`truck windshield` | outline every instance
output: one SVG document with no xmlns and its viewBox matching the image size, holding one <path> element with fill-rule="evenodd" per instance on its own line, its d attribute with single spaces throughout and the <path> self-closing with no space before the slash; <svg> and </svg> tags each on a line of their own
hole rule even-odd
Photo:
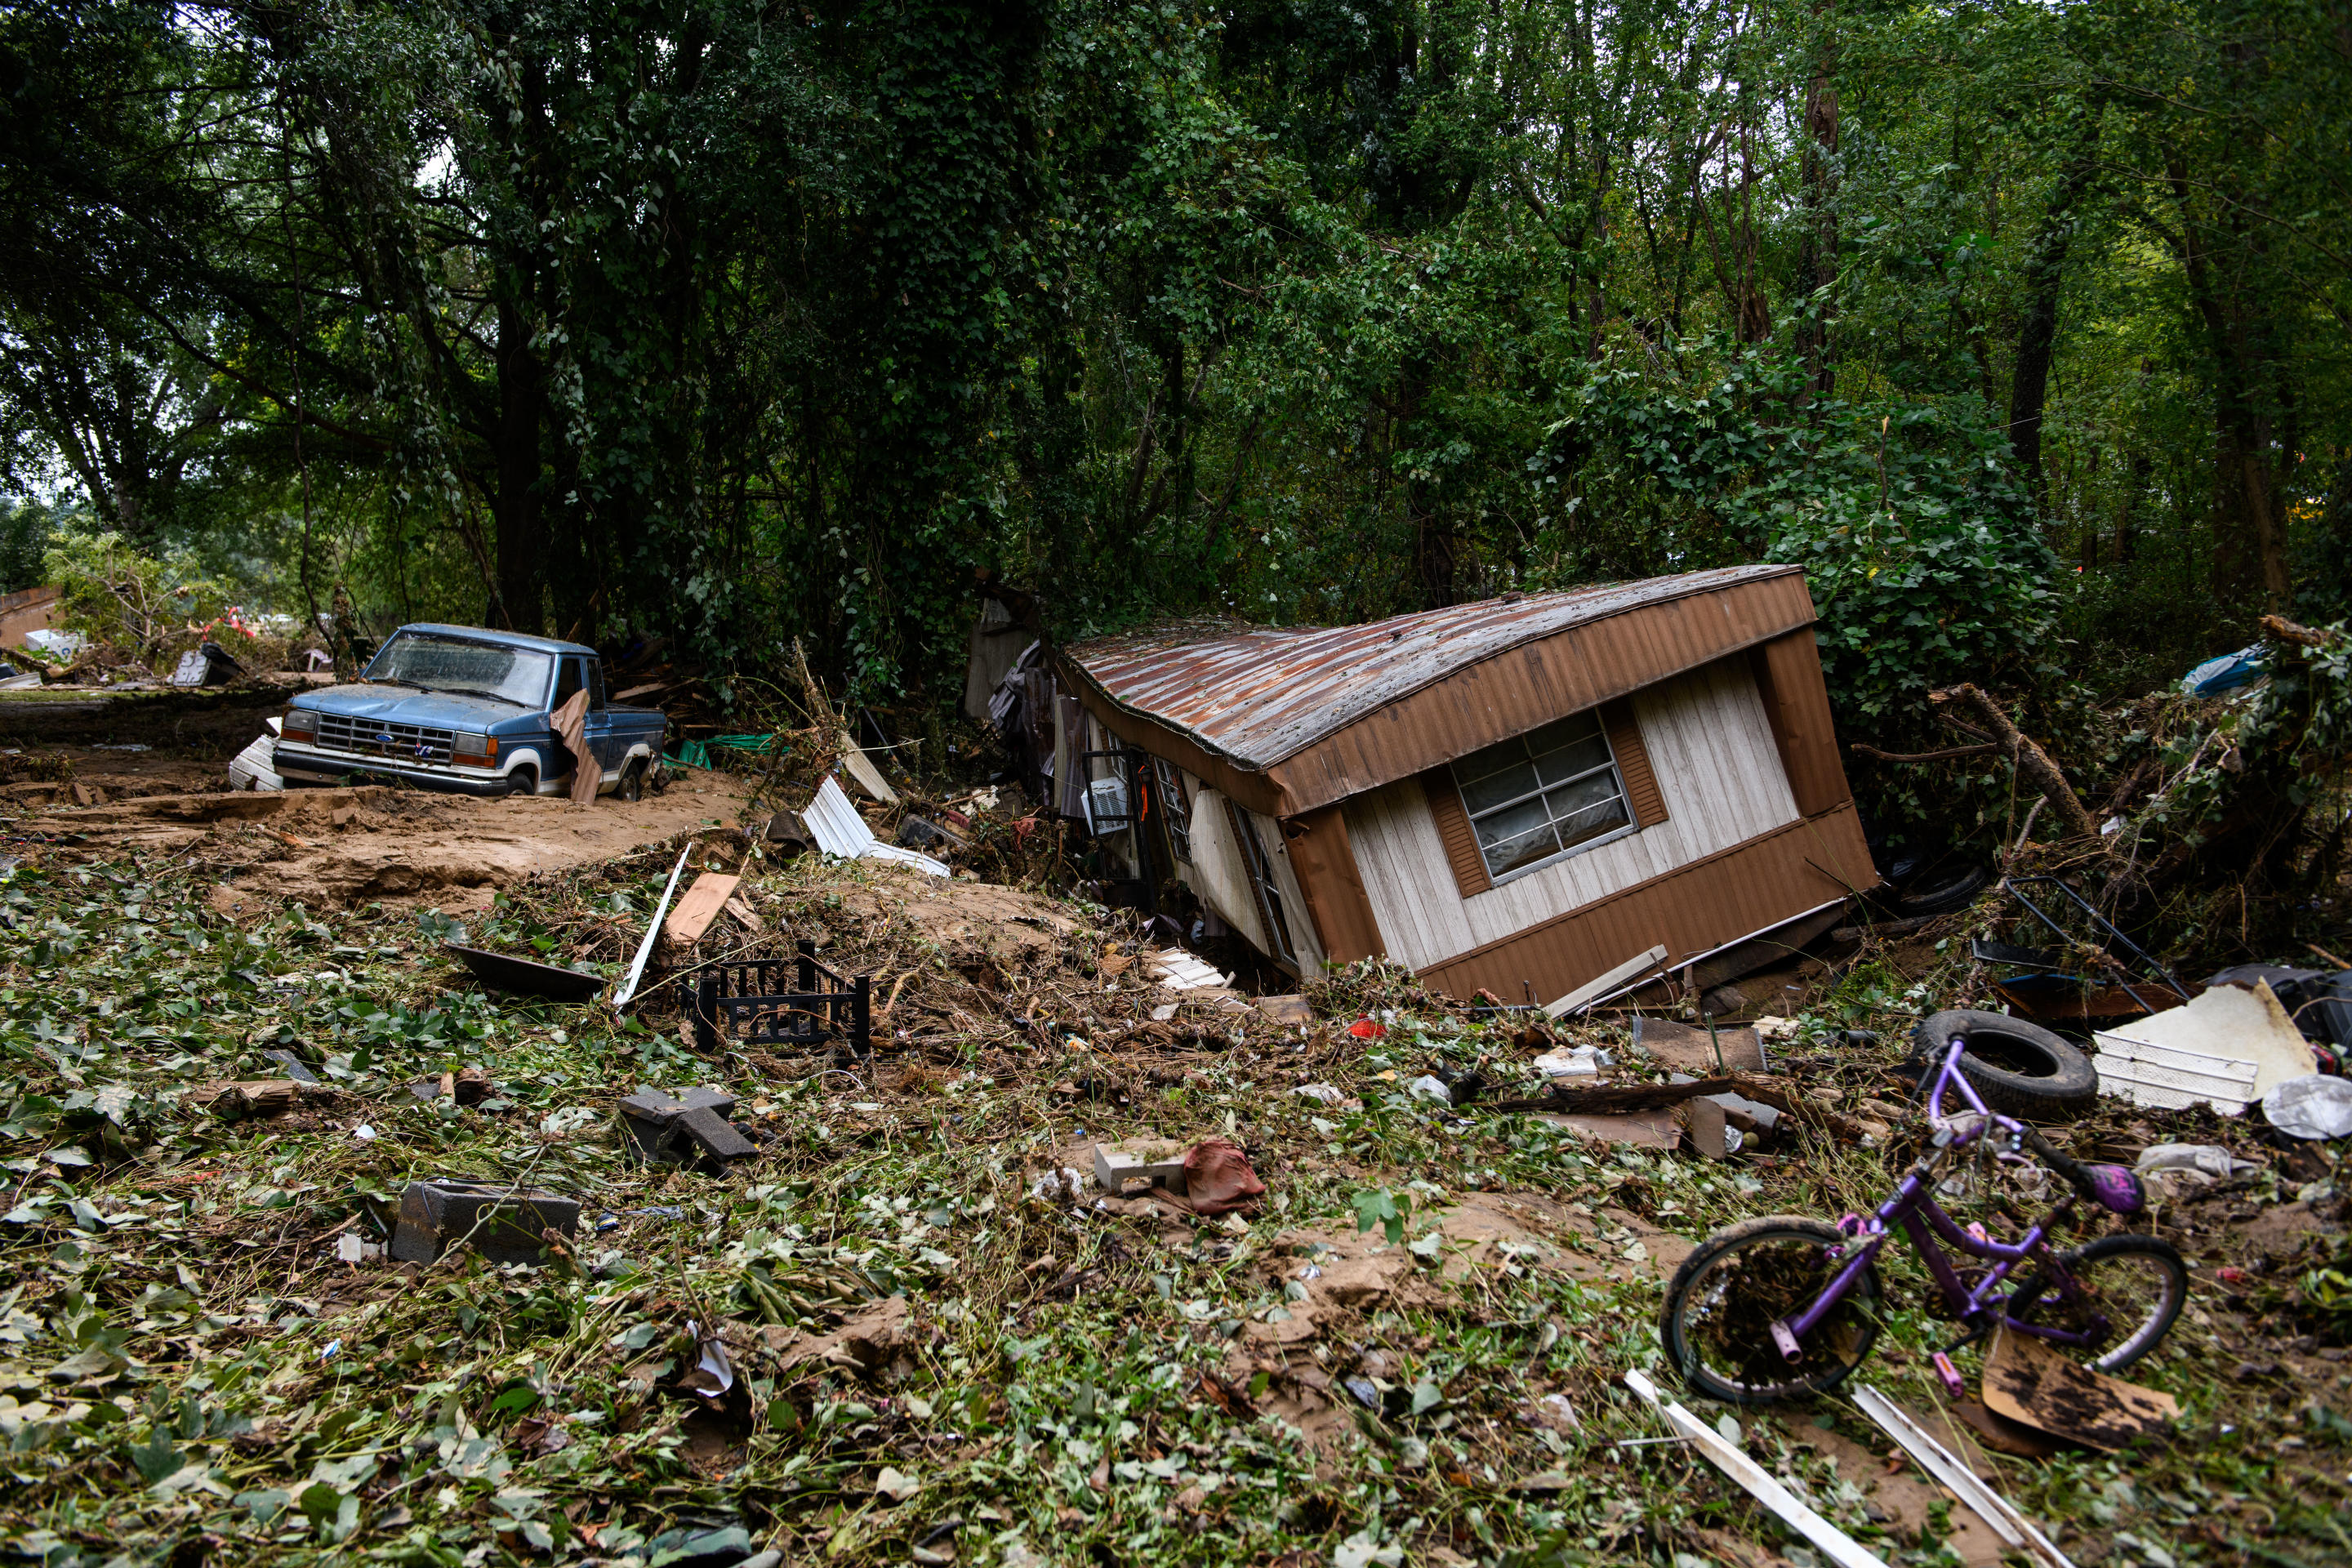
<svg viewBox="0 0 2352 1568">
<path fill-rule="evenodd" d="M 538 707 L 546 698 L 551 669 L 551 654 L 427 634 L 404 632 L 394 635 L 364 672 L 364 679 L 410 684 L 425 689 L 489 697 L 527 708 Z"/>
</svg>

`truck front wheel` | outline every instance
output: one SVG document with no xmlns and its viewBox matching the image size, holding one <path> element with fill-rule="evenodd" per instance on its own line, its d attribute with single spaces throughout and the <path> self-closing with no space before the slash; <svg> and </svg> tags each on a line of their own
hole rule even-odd
<svg viewBox="0 0 2352 1568">
<path fill-rule="evenodd" d="M 508 775 L 508 795 L 531 795 L 537 794 L 538 777 L 536 770 L 529 766 L 523 766 L 516 769 Z"/>
<path fill-rule="evenodd" d="M 627 803 L 638 802 L 644 795 L 647 767 L 646 760 L 641 757 L 633 759 L 625 764 L 618 781 L 615 793 L 620 801 Z"/>
</svg>

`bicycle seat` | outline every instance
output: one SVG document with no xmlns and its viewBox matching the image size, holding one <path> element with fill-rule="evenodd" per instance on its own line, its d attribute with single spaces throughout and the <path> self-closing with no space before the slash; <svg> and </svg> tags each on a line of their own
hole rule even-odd
<svg viewBox="0 0 2352 1568">
<path fill-rule="evenodd" d="M 2147 1205 L 2143 1184 L 2133 1170 L 2123 1166 L 2106 1163 L 2078 1164 L 2072 1174 L 2080 1177 L 2073 1183 L 2083 1194 L 2115 1215 L 2126 1216 L 2140 1214 Z"/>
</svg>

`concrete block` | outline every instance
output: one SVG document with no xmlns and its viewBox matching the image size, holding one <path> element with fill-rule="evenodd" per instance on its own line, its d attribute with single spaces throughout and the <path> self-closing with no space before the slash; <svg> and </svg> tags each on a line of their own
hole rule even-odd
<svg viewBox="0 0 2352 1568">
<path fill-rule="evenodd" d="M 390 1247 L 392 1257 L 404 1261 L 430 1262 L 454 1245 L 467 1244 L 494 1262 L 540 1262 L 544 1252 L 543 1232 L 551 1229 L 566 1237 L 578 1234 L 579 1201 L 550 1192 L 456 1180 L 412 1183 L 403 1195 Z"/>
<path fill-rule="evenodd" d="M 1188 1191 L 1183 1162 L 1189 1146 L 1173 1140 L 1149 1140 L 1122 1145 L 1097 1143 L 1094 1146 L 1094 1174 L 1107 1195 L 1120 1196 L 1147 1188 L 1161 1188 L 1181 1195 Z"/>
</svg>

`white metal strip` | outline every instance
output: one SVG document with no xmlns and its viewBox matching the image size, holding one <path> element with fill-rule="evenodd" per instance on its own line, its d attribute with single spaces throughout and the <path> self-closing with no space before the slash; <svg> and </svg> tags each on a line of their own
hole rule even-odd
<svg viewBox="0 0 2352 1568">
<path fill-rule="evenodd" d="M 1716 1465 L 1786 1522 L 1845 1568 L 1887 1568 L 1884 1562 L 1796 1498 L 1746 1455 L 1678 1404 L 1663 1401 L 1655 1386 L 1639 1371 L 1629 1370 L 1622 1374 L 1628 1386 L 1660 1411 L 1672 1426 L 1693 1442 Z"/>
<path fill-rule="evenodd" d="M 669 902 L 693 846 L 690 842 L 681 852 L 635 955 L 621 992 L 614 999 L 614 1005 L 616 1008 L 628 1003 L 634 995 L 664 921 Z"/>
<path fill-rule="evenodd" d="M 1924 1468 L 1970 1508 L 2008 1544 L 2025 1547 L 2052 1568 L 2075 1568 L 2072 1562 L 2011 1503 L 1897 1406 L 1874 1388 L 1863 1386 L 1853 1395 L 1856 1405 Z"/>
</svg>

